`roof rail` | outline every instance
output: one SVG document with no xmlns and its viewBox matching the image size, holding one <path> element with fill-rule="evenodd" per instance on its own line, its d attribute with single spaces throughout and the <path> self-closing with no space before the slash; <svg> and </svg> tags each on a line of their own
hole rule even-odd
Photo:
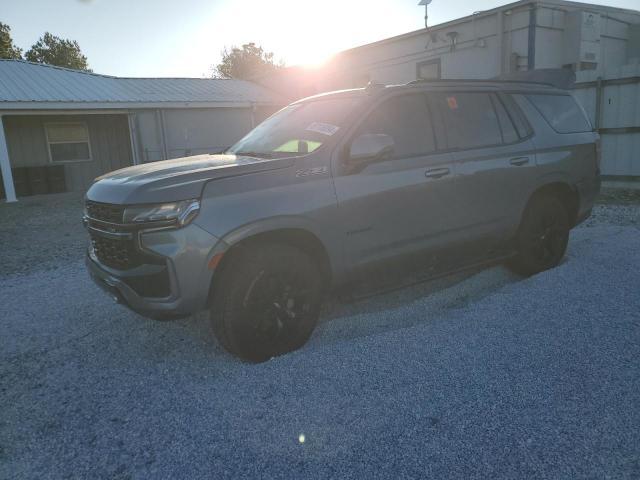
<svg viewBox="0 0 640 480">
<path fill-rule="evenodd" d="M 542 69 L 529 71 L 505 74 L 489 79 L 423 79 L 417 79 L 406 84 L 413 85 L 429 83 L 453 83 L 457 82 L 474 83 L 506 83 L 523 84 L 542 85 L 562 89 L 571 89 L 575 82 L 575 73 L 570 70 L 564 69 Z"/>
<path fill-rule="evenodd" d="M 543 83 L 561 89 L 572 89 L 575 83 L 576 75 L 572 70 L 562 68 L 560 69 L 541 69 L 503 74 L 496 77 L 492 80 L 499 81 L 517 81 L 529 83 Z"/>
<path fill-rule="evenodd" d="M 405 85 L 437 84 L 460 83 L 492 84 L 499 83 L 528 84 L 531 85 L 538 85 L 550 87 L 554 86 L 549 83 L 529 81 L 493 79 L 480 79 L 450 78 L 448 79 L 433 79 L 435 80 L 420 79 L 409 82 Z"/>
</svg>

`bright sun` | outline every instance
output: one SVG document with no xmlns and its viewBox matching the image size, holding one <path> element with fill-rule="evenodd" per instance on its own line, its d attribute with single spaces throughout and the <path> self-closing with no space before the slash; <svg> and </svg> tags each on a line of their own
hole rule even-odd
<svg viewBox="0 0 640 480">
<path fill-rule="evenodd" d="M 209 36 L 212 42 L 228 46 L 239 45 L 252 41 L 269 51 L 273 51 L 277 60 L 283 59 L 287 65 L 317 66 L 323 63 L 338 51 L 357 45 L 359 38 L 374 36 L 379 29 L 375 17 L 365 24 L 354 24 L 354 20 L 362 19 L 363 9 L 371 9 L 371 3 L 358 0 L 326 0 L 322 2 L 295 0 L 273 0 L 269 2 L 252 0 L 230 2 L 216 10 L 208 26 Z"/>
</svg>

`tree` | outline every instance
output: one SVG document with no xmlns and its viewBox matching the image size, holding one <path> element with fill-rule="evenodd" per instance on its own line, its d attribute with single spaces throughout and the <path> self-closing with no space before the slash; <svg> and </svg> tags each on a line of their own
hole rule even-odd
<svg viewBox="0 0 640 480">
<path fill-rule="evenodd" d="M 11 36 L 11 28 L 7 25 L 1 22 L 0 23 L 0 58 L 5 59 L 22 59 L 22 50 L 14 45 L 13 40 Z"/>
<path fill-rule="evenodd" d="M 282 62 L 276 64 L 274 61 L 274 54 L 270 52 L 265 52 L 262 48 L 252 42 L 241 46 L 243 48 L 233 47 L 229 51 L 226 47 L 222 52 L 222 60 L 214 69 L 213 77 L 220 78 L 250 79 L 276 70 L 284 66 Z"/>
<path fill-rule="evenodd" d="M 25 58 L 29 61 L 38 63 L 42 63 L 84 71 L 92 71 L 88 68 L 87 57 L 83 55 L 77 42 L 66 39 L 62 39 L 47 32 L 26 52 Z"/>
</svg>

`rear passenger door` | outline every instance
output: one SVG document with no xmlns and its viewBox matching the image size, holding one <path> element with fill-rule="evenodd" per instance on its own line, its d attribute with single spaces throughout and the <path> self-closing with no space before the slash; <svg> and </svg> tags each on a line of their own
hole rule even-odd
<svg viewBox="0 0 640 480">
<path fill-rule="evenodd" d="M 455 159 L 459 197 L 456 203 L 456 220 L 471 240 L 486 237 L 503 240 L 519 222 L 520 197 L 527 194 L 533 181 L 532 170 L 536 164 L 534 147 L 525 128 L 515 129 L 518 122 L 526 121 L 519 117 L 514 125 L 513 114 L 506 109 L 504 98 L 492 92 L 450 92 L 430 94 L 431 107 L 441 116 L 441 135 Z"/>
</svg>

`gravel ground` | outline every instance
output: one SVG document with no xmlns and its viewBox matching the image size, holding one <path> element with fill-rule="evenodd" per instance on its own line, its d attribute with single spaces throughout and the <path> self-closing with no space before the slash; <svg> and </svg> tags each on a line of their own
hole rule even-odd
<svg viewBox="0 0 640 480">
<path fill-rule="evenodd" d="M 165 324 L 146 320 L 117 305 L 90 283 L 80 260 L 85 240 L 78 223 L 80 197 L 63 194 L 54 213 L 39 199 L 23 210 L 41 213 L 25 229 L 5 227 L 8 218 L 24 221 L 17 206 L 0 206 L 1 244 L 19 245 L 20 252 L 0 252 L 0 327 L 0 478 L 142 478 L 147 477 L 302 478 L 640 478 L 640 294 L 640 217 L 638 205 L 603 205 L 596 208 L 593 218 L 572 233 L 569 255 L 561 267 L 524 280 L 497 266 L 466 278 L 441 280 L 347 305 L 332 305 L 306 348 L 260 365 L 243 364 L 225 354 L 212 338 L 205 316 Z M 44 225 L 54 246 L 43 252 L 31 242 Z"/>
<path fill-rule="evenodd" d="M 18 203 L 0 203 L 0 245 L 12 247 L 0 249 L 0 273 L 5 274 L 21 273 L 54 268 L 59 265 L 72 263 L 83 256 L 86 245 L 86 233 L 81 223 L 83 195 L 78 193 L 59 194 L 21 198 Z"/>
</svg>

